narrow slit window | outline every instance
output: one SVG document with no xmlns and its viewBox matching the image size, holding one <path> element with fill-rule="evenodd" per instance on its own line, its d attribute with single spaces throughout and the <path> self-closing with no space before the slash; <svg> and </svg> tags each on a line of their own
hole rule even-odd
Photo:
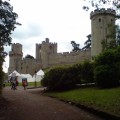
<svg viewBox="0 0 120 120">
<path fill-rule="evenodd" d="M 99 18 L 99 22 L 101 22 L 101 18 Z"/>
</svg>

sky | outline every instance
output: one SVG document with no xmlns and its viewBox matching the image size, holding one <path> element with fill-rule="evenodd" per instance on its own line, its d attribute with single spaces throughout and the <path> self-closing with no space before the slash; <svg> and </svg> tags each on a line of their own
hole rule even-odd
<svg viewBox="0 0 120 120">
<path fill-rule="evenodd" d="M 58 43 L 58 53 L 61 52 L 68 52 L 72 51 L 73 48 L 70 41 L 74 41 L 78 44 L 80 44 L 80 48 L 84 47 L 84 43 L 87 39 L 86 35 L 91 34 L 91 31 L 90 11 L 88 12 L 82 9 L 85 4 L 84 0 L 11 0 L 10 3 L 13 7 L 13 11 L 17 13 L 18 17 L 17 21 L 22 24 L 21 26 L 17 26 L 17 27 L 12 34 L 12 43 L 18 43 L 22 44 L 23 48 L 23 57 L 24 57 L 28 54 L 33 55 L 31 56 L 35 57 L 35 44 L 38 43 L 43 43 L 41 42 L 45 40 L 45 38 L 49 38 L 50 42 L 54 42 Z M 9 55 L 8 55 L 5 60 L 3 67 L 3 69 L 6 73 L 8 71 L 9 63 Z M 9 52 L 11 50 L 11 46 L 7 46 L 6 48 L 5 46 L 5 51 Z"/>
</svg>

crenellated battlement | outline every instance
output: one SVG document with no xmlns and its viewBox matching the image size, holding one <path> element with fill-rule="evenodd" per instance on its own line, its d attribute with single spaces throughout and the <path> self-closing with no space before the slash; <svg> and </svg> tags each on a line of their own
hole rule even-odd
<svg viewBox="0 0 120 120">
<path fill-rule="evenodd" d="M 12 43 L 12 45 L 18 45 L 23 46 L 19 43 Z"/>
<path fill-rule="evenodd" d="M 37 46 L 40 46 L 42 44 L 36 43 Z"/>
<path fill-rule="evenodd" d="M 49 45 L 53 45 L 51 46 L 56 45 L 58 44 L 55 42 L 50 42 L 42 41 L 42 44 L 36 43 L 36 46 Z"/>
<path fill-rule="evenodd" d="M 50 42 L 42 41 L 42 44 L 41 45 L 49 44 L 50 45 L 56 45 L 58 44 L 54 42 Z M 38 45 L 39 45 L 39 44 L 38 43 Z"/>
<path fill-rule="evenodd" d="M 12 49 L 21 48 L 22 48 L 22 45 L 19 43 L 13 43 L 12 45 Z"/>
<path fill-rule="evenodd" d="M 90 15 L 90 19 L 92 19 L 95 15 L 108 14 L 115 16 L 116 14 L 115 10 L 109 8 L 107 9 L 103 8 L 101 9 L 97 9 L 91 12 Z"/>
<path fill-rule="evenodd" d="M 48 44 L 53 45 L 57 45 L 57 43 L 53 42 L 55 43 L 51 42 Z"/>
<path fill-rule="evenodd" d="M 89 49 L 87 50 L 81 51 L 77 51 L 65 52 L 58 53 L 55 55 L 62 56 L 71 56 L 80 55 L 81 53 L 81 55 L 91 50 Z"/>
<path fill-rule="evenodd" d="M 17 56 L 22 57 L 23 55 L 23 53 L 17 53 L 10 51 L 9 54 L 10 57 L 14 57 L 16 56 L 19 57 Z"/>
</svg>

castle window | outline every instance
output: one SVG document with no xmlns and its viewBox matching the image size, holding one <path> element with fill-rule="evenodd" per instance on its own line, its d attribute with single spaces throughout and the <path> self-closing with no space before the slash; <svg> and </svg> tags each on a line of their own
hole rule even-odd
<svg viewBox="0 0 120 120">
<path fill-rule="evenodd" d="M 39 49 L 41 49 L 41 46 L 39 46 Z"/>
<path fill-rule="evenodd" d="M 49 46 L 50 49 L 52 49 L 52 46 Z"/>
<path fill-rule="evenodd" d="M 101 19 L 99 17 L 99 22 L 101 22 Z"/>
<path fill-rule="evenodd" d="M 23 69 L 21 66 L 21 71 Z"/>
<path fill-rule="evenodd" d="M 113 22 L 112 18 L 111 21 L 112 22 Z"/>
</svg>

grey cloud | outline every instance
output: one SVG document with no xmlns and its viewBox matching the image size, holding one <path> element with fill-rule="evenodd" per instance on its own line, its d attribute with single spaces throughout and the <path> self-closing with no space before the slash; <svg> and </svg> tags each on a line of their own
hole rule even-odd
<svg viewBox="0 0 120 120">
<path fill-rule="evenodd" d="M 17 27 L 13 33 L 12 36 L 12 38 L 17 39 L 28 39 L 28 38 L 40 36 L 42 32 L 42 27 L 41 29 L 40 25 L 34 24 L 30 23 L 32 24 L 26 24 L 25 26 L 25 24 L 21 26 L 17 26 Z"/>
</svg>

